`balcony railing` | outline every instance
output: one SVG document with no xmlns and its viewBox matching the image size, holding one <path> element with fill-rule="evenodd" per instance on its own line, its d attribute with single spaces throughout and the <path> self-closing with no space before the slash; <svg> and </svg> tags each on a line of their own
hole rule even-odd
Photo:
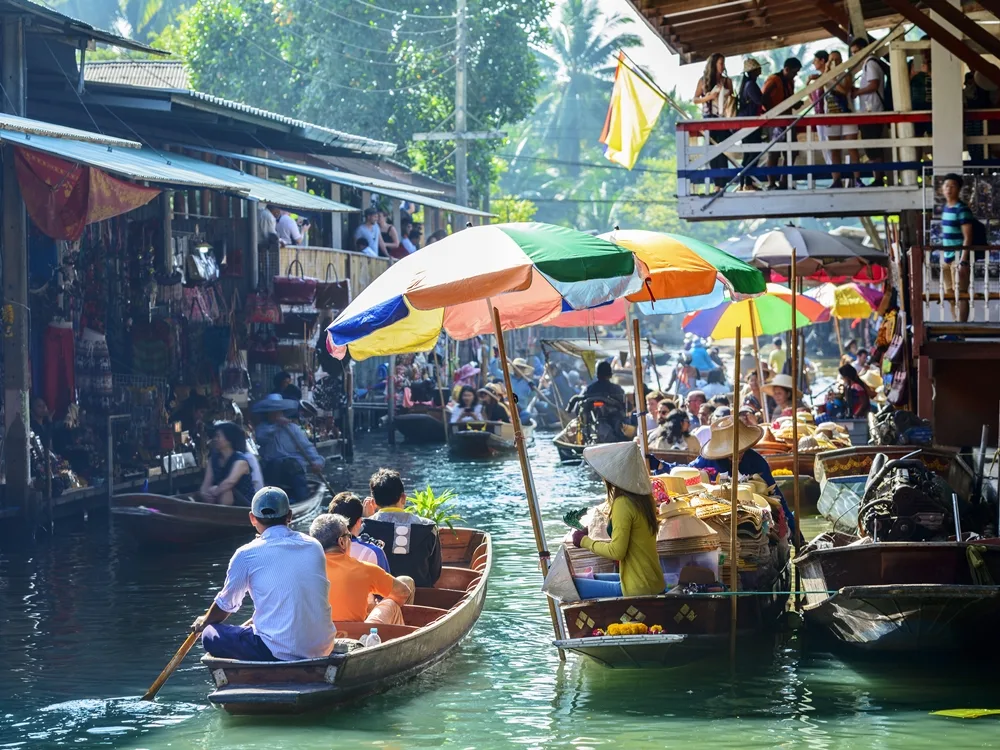
<svg viewBox="0 0 1000 750">
<path fill-rule="evenodd" d="M 932 149 L 931 134 L 913 135 L 931 123 L 931 112 L 891 112 L 805 116 L 796 122 L 795 117 L 714 119 L 679 122 L 677 128 L 678 199 L 680 216 L 690 220 L 725 218 L 798 216 L 879 215 L 907 210 L 923 210 L 934 197 L 924 196 L 921 172 L 934 165 L 921 157 Z M 787 191 L 772 192 L 738 191 L 735 183 L 719 196 L 718 188 L 740 174 L 745 154 L 755 155 L 769 148 L 768 153 L 782 156 L 782 166 L 767 166 L 767 154 L 746 172 L 760 186 L 766 186 L 768 176 L 787 183 Z M 1000 111 L 967 111 L 966 120 L 982 130 L 982 134 L 964 136 L 967 149 L 1000 143 Z M 846 125 L 885 127 L 884 137 L 849 140 L 820 139 L 821 129 Z M 780 142 L 748 143 L 741 141 L 726 145 L 724 141 L 741 129 L 760 127 L 768 137 L 780 134 Z M 884 187 L 833 187 L 833 176 L 839 173 L 845 185 L 856 173 L 868 180 L 877 171 L 886 176 L 889 184 Z M 844 163 L 852 150 L 861 155 L 876 148 L 885 156 L 881 163 Z M 840 154 L 840 164 L 828 163 L 831 152 Z M 727 158 L 725 167 L 718 163 L 721 156 Z M 708 143 L 707 132 L 715 143 Z"/>
<path fill-rule="evenodd" d="M 931 246 L 910 248 L 914 303 L 921 305 L 921 320 L 925 324 L 964 322 L 982 324 L 993 324 L 1000 328 L 1000 247 L 976 247 L 968 249 L 968 281 L 964 282 L 961 264 L 963 249 Z M 965 304 L 969 305 L 966 321 L 960 319 Z"/>
</svg>

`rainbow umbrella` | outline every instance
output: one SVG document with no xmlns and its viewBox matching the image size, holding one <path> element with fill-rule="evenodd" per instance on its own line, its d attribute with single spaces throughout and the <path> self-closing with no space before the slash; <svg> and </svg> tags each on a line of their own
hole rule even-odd
<svg viewBox="0 0 1000 750">
<path fill-rule="evenodd" d="M 494 330 L 488 299 L 499 309 L 502 329 L 518 328 L 547 322 L 564 312 L 586 310 L 641 290 L 646 271 L 629 250 L 594 236 L 563 227 L 537 223 L 512 223 L 478 226 L 465 229 L 400 260 L 368 286 L 329 326 L 328 347 L 336 357 L 348 353 L 356 360 L 393 353 L 429 351 L 434 346 L 443 328 L 454 339 L 464 340 Z"/>
<path fill-rule="evenodd" d="M 741 301 L 730 301 L 713 308 L 689 314 L 684 319 L 682 326 L 683 330 L 705 338 L 722 339 L 733 339 L 737 325 L 755 337 L 780 333 L 792 329 L 791 289 L 770 282 L 764 295 Z M 806 297 L 798 296 L 796 322 L 798 328 L 829 319 L 829 310 L 817 301 Z"/>
<path fill-rule="evenodd" d="M 814 299 L 830 310 L 831 316 L 838 319 L 846 319 L 867 318 L 877 309 L 883 296 L 883 292 L 870 287 L 851 282 L 845 284 L 837 285 L 830 283 L 823 284 L 806 292 L 804 296 Z"/>
</svg>

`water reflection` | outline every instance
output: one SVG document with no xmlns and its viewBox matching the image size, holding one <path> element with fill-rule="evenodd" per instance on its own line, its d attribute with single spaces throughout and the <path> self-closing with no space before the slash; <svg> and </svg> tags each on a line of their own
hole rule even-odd
<svg viewBox="0 0 1000 750">
<path fill-rule="evenodd" d="M 541 595 L 531 532 L 516 462 L 454 460 L 444 448 L 398 447 L 393 453 L 375 438 L 359 446 L 355 464 L 334 467 L 334 486 L 364 491 L 371 472 L 381 464 L 399 468 L 409 488 L 457 489 L 466 523 L 494 533 L 495 557 L 486 609 L 472 636 L 447 660 L 392 692 L 327 714 L 285 719 L 233 719 L 207 707 L 208 675 L 194 657 L 189 658 L 152 705 L 137 700 L 182 639 L 188 623 L 203 610 L 223 578 L 231 547 L 152 552 L 138 547 L 99 518 L 60 527 L 54 537 L 27 548 L 4 541 L 0 559 L 0 748 L 92 747 L 225 749 L 488 747 L 773 747 L 777 745 L 811 748 L 872 747 L 987 746 L 998 741 L 995 719 L 960 721 L 927 716 L 934 709 L 1000 705 L 1000 690 L 989 677 L 963 664 L 934 663 L 927 659 L 857 661 L 794 633 L 741 641 L 735 666 L 725 653 L 681 669 L 646 672 L 607 669 L 572 657 L 563 665 L 549 644 L 551 627 Z M 552 446 L 542 438 L 530 449 L 546 527 L 551 539 L 563 534 L 562 514 L 596 498 L 600 487 L 581 467 L 561 467 Z"/>
</svg>

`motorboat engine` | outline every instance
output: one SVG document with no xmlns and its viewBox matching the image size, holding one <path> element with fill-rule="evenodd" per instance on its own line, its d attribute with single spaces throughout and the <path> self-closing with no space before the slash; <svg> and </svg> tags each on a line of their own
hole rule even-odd
<svg viewBox="0 0 1000 750">
<path fill-rule="evenodd" d="M 877 541 L 918 541 L 943 540 L 954 534 L 954 516 L 952 502 L 952 490 L 946 481 L 928 469 L 920 459 L 908 457 L 889 461 L 884 454 L 879 454 L 873 462 L 859 507 L 859 534 Z"/>
</svg>

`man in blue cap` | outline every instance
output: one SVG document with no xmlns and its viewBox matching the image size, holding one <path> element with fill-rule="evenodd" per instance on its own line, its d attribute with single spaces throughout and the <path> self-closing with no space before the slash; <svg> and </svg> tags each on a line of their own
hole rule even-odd
<svg viewBox="0 0 1000 750">
<path fill-rule="evenodd" d="M 287 528 L 292 515 L 287 495 L 281 488 L 265 487 L 254 495 L 249 518 L 259 537 L 239 548 L 230 560 L 225 582 L 207 613 L 193 621 L 192 630 L 201 633 L 204 649 L 214 657 L 251 661 L 283 661 L 324 657 L 332 652 L 337 628 L 332 621 L 325 556 L 322 545 L 312 537 Z M 254 604 L 252 624 L 247 626 L 223 624 L 228 617 L 240 609 L 248 593 Z"/>
<path fill-rule="evenodd" d="M 280 394 L 272 393 L 251 407 L 252 412 L 264 419 L 256 427 L 255 434 L 260 450 L 260 457 L 265 481 L 286 487 L 294 502 L 301 502 L 308 498 L 310 491 L 306 478 L 306 471 L 321 476 L 325 462 L 300 426 L 287 418 L 287 413 L 298 414 L 299 401 L 283 398 Z"/>
</svg>

